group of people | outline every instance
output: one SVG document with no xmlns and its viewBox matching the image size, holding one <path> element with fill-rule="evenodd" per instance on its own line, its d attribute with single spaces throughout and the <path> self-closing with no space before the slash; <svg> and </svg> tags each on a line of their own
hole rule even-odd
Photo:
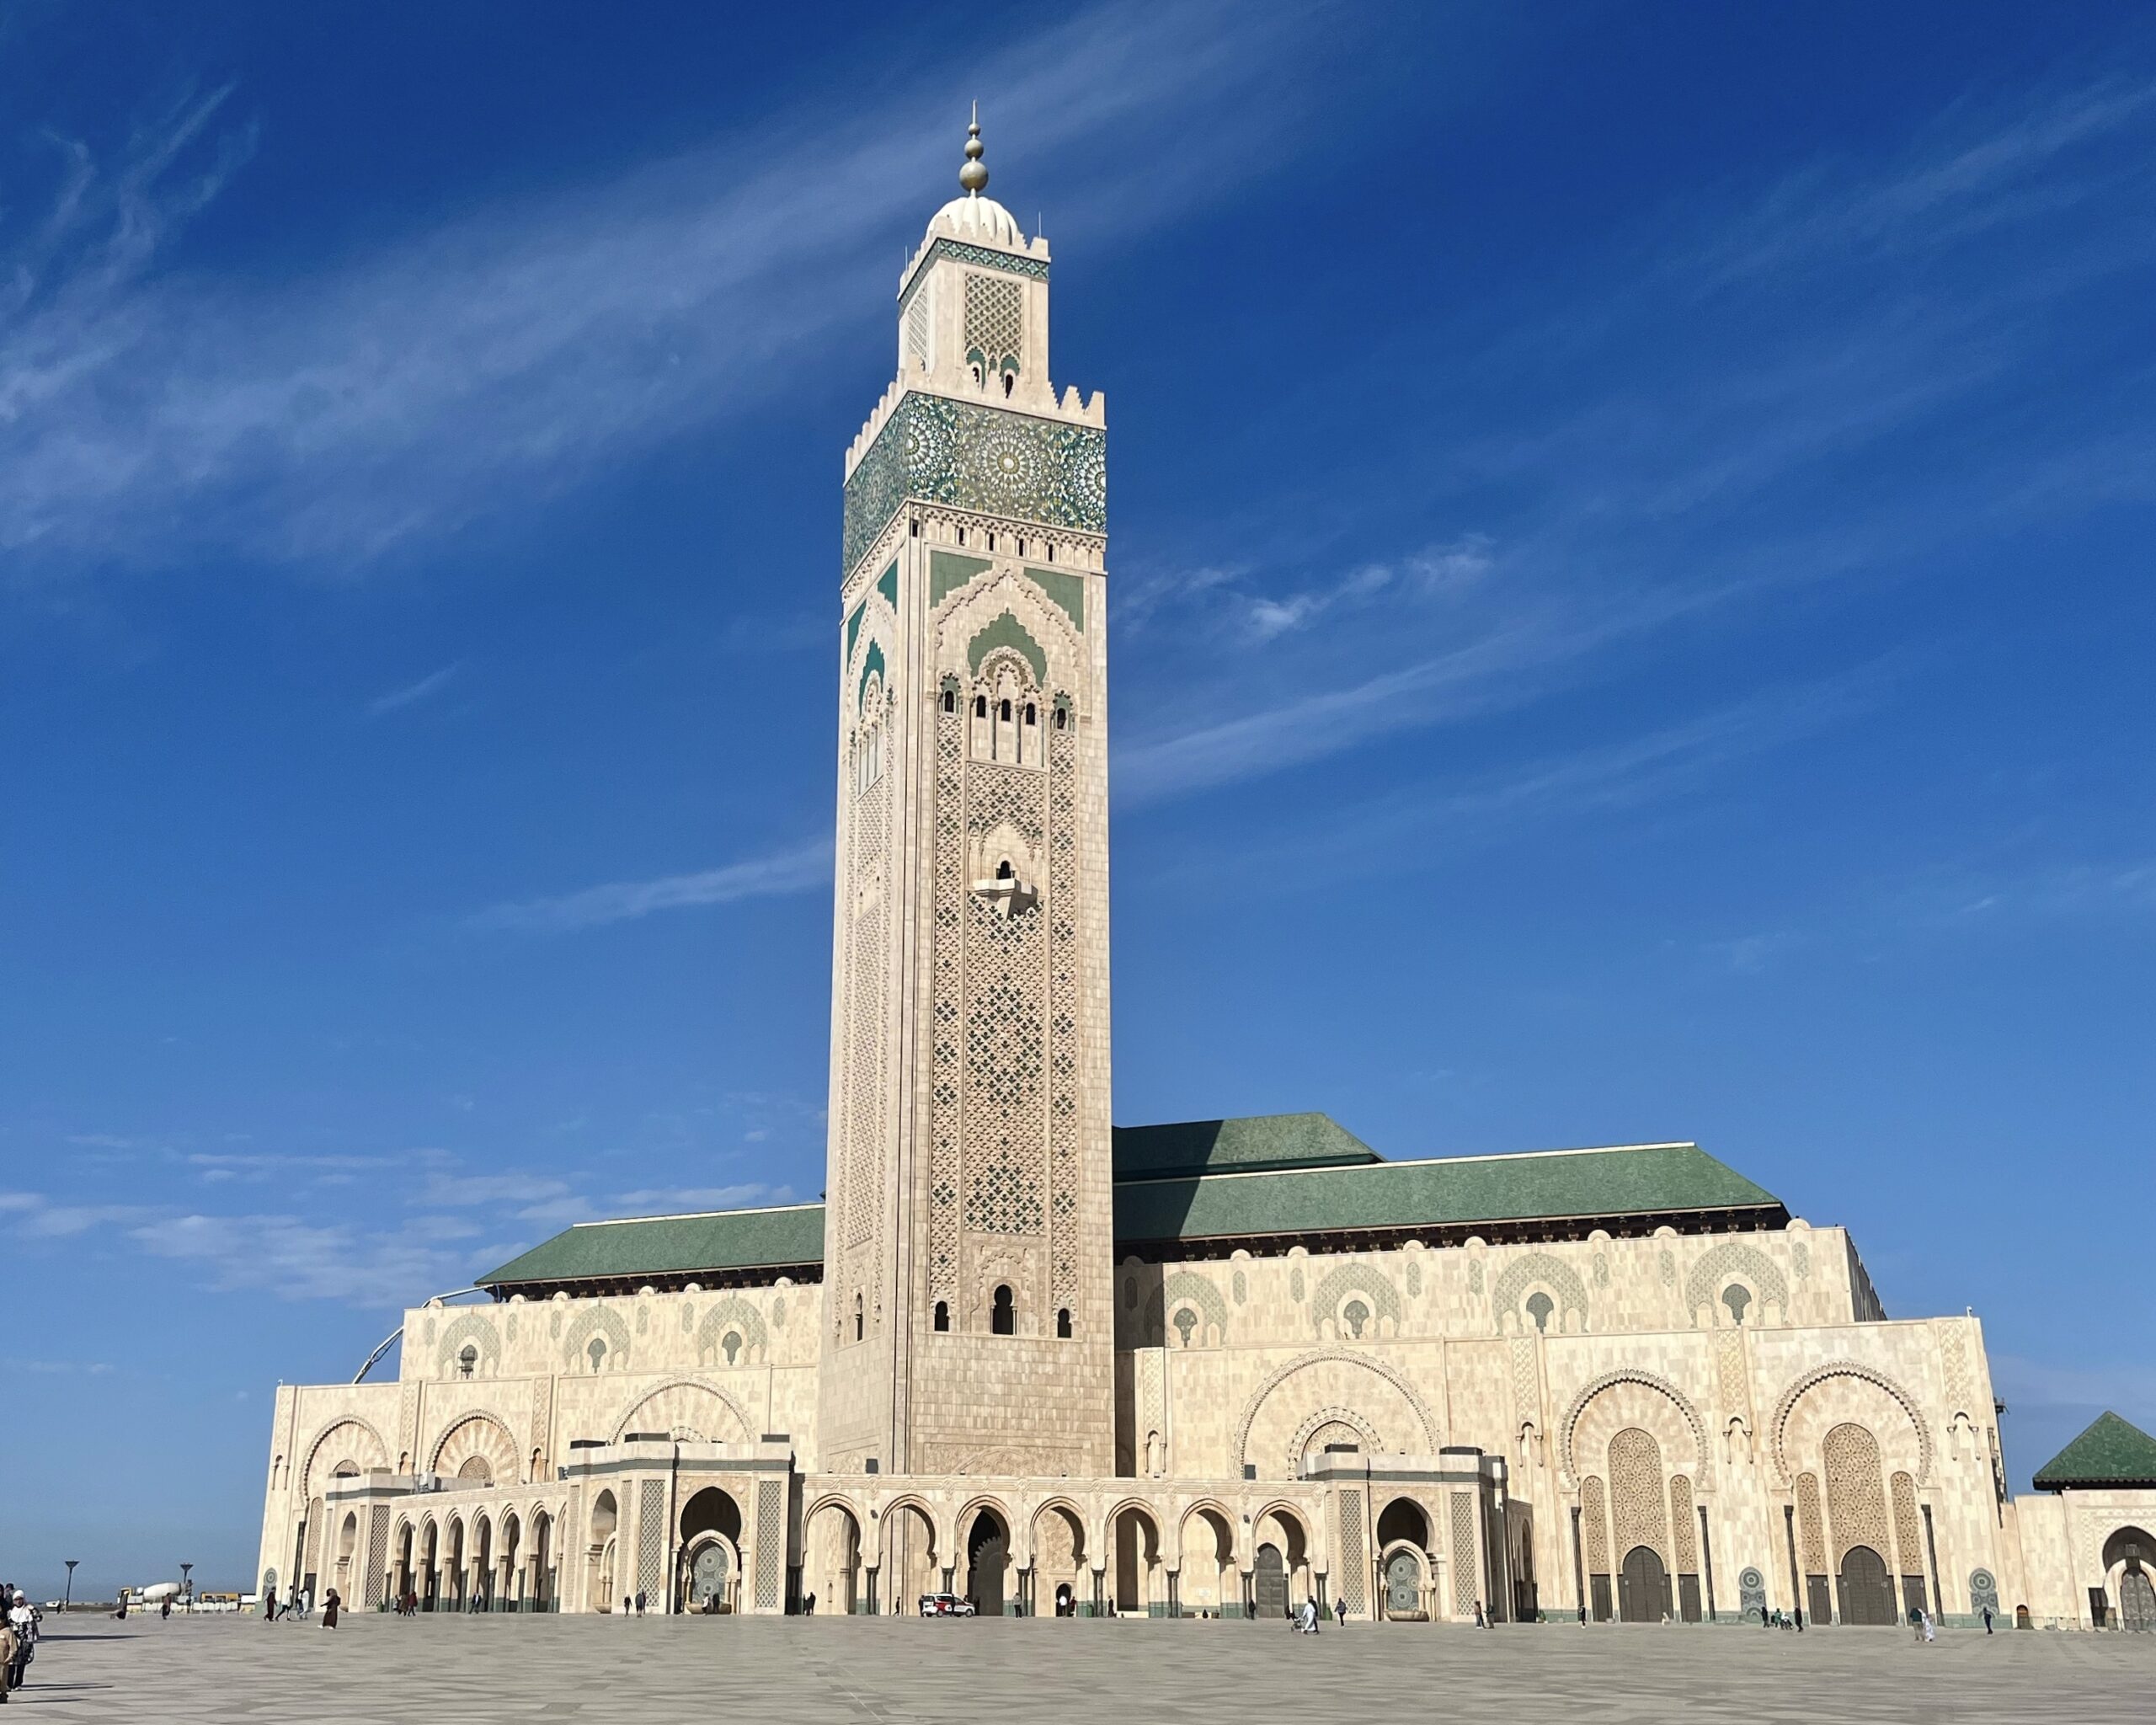
<svg viewBox="0 0 2156 1725">
<path fill-rule="evenodd" d="M 40 1616 L 21 1588 L 0 1583 L 0 1704 L 7 1701 L 13 1690 L 22 1687 L 40 1632 Z"/>
<path fill-rule="evenodd" d="M 273 1622 L 280 1619 L 305 1621 L 311 1614 L 312 1599 L 295 1584 L 282 1600 L 273 1589 L 264 1594 L 262 1601 L 264 1621 Z M 342 1602 L 337 1589 L 333 1587 L 325 1591 L 323 1600 L 322 1627 L 336 1628 Z"/>
</svg>

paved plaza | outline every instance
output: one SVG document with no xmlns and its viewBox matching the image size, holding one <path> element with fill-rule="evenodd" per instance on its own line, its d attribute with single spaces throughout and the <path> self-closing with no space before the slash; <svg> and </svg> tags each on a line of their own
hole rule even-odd
<svg viewBox="0 0 2156 1725">
<path fill-rule="evenodd" d="M 1305 1638 L 1269 1624 L 1142 1621 L 426 1617 L 409 1621 L 363 1613 L 331 1631 L 245 1618 L 51 1621 L 28 1687 L 12 1701 L 39 1720 L 200 1722 L 474 1722 L 563 1720 L 668 1725 L 697 1718 L 745 1721 L 1100 1722 L 1354 1722 L 1494 1717 L 1524 1722 L 1806 1721 L 2103 1722 L 2149 1719 L 2156 1683 L 2156 1637 L 1951 1632 L 1924 1648 L 1898 1632 L 1847 1629 L 1797 1636 L 1763 1630 L 1549 1626 L 1492 1630 L 1354 1626 Z"/>
</svg>

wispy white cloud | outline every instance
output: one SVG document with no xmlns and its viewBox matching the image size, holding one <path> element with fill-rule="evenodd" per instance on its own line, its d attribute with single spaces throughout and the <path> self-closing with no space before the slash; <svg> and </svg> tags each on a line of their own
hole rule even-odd
<svg viewBox="0 0 2156 1725">
<path fill-rule="evenodd" d="M 367 703 L 366 710 L 369 718 L 381 717 L 426 700 L 448 685 L 462 670 L 462 661 L 456 661 L 442 667 L 413 683 L 378 696 Z"/>
<path fill-rule="evenodd" d="M 312 1222 L 289 1215 L 190 1215 L 163 1216 L 129 1229 L 130 1236 L 146 1252 L 184 1267 L 185 1276 L 217 1291 L 260 1290 L 286 1299 L 327 1299 L 368 1306 L 403 1306 L 460 1284 L 486 1267 L 474 1254 L 456 1251 L 412 1228 L 371 1232 L 347 1226 Z"/>
<path fill-rule="evenodd" d="M 228 88 L 166 118 L 114 167 L 75 143 L 43 224 L 0 255 L 9 315 L 0 339 L 0 549 L 38 555 L 40 569 L 104 558 L 148 563 L 211 545 L 263 557 L 351 566 L 394 546 L 575 484 L 594 467 L 748 409 L 797 374 L 804 346 L 858 312 L 863 270 L 882 275 L 951 174 L 953 85 L 995 91 L 1002 149 L 1043 163 L 1083 153 L 1140 114 L 1173 108 L 1181 124 L 1179 172 L 1115 186 L 1113 234 L 1128 235 L 1248 179 L 1282 147 L 1267 108 L 1296 95 L 1268 78 L 1283 59 L 1323 43 L 1315 20 L 1297 11 L 1097 6 L 1001 50 L 933 67 L 867 102 L 825 93 L 681 158 L 472 212 L 288 280 L 184 278 L 165 270 L 162 242 L 218 192 L 254 144 Z M 771 150 L 774 136 L 818 140 L 813 190 L 792 152 Z"/>
<path fill-rule="evenodd" d="M 750 899 L 782 896 L 830 885 L 832 850 L 829 841 L 819 842 L 708 870 L 638 881 L 609 883 L 559 896 L 495 905 L 470 918 L 473 927 L 558 933 L 639 918 L 664 910 L 727 904 Z"/>
</svg>

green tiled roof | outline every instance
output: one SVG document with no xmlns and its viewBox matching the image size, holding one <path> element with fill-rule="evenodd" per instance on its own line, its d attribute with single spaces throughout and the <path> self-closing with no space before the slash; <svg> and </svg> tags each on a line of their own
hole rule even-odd
<svg viewBox="0 0 2156 1725">
<path fill-rule="evenodd" d="M 1476 1226 L 1748 1210 L 1770 1224 L 1787 1218 L 1774 1195 L 1686 1143 L 1388 1163 L 1324 1114 L 1307 1114 L 1118 1129 L 1113 1133 L 1115 1250 L 1167 1242 L 1418 1230 L 1457 1231 Z M 825 1207 L 802 1205 L 575 1225 L 478 1279 L 483 1286 L 570 1285 L 821 1266 Z"/>
<path fill-rule="evenodd" d="M 1173 1174 L 1368 1164 L 1381 1160 L 1374 1151 L 1324 1114 L 1309 1113 L 1115 1128 L 1112 1137 L 1114 1177 L 1118 1181 Z"/>
<path fill-rule="evenodd" d="M 788 1206 L 574 1225 L 478 1279 L 481 1286 L 536 1282 L 573 1283 L 632 1276 L 731 1269 L 779 1269 L 791 1266 L 820 1266 L 824 1253 L 824 1206 L 819 1203 Z"/>
<path fill-rule="evenodd" d="M 1737 1210 L 1782 1210 L 1774 1196 L 1689 1143 L 1363 1165 L 1308 1171 L 1212 1174 L 1198 1178 L 1118 1181 L 1113 1194 L 1118 1250 L 1129 1243 L 1455 1226 L 1525 1220 L 1556 1220 Z"/>
<path fill-rule="evenodd" d="M 2034 1476 L 2033 1485 L 2039 1490 L 2156 1487 L 2156 1440 L 2111 1411 L 2104 1413 Z"/>
</svg>

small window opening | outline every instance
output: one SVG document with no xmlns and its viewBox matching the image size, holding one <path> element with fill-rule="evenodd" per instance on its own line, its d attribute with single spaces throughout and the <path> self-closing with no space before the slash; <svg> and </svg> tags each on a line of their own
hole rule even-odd
<svg viewBox="0 0 2156 1725">
<path fill-rule="evenodd" d="M 920 523 L 917 518 L 910 521 L 910 536 L 917 538 L 920 535 Z"/>
<path fill-rule="evenodd" d="M 987 697 L 984 695 L 976 696 L 974 706 L 974 715 L 976 718 L 986 718 L 988 715 L 988 708 Z"/>
<path fill-rule="evenodd" d="M 1173 1324 L 1181 1339 L 1182 1345 L 1187 1348 L 1191 1345 L 1192 1338 L 1197 1326 L 1197 1313 L 1190 1307 L 1186 1306 L 1178 1308 L 1173 1316 Z"/>
<path fill-rule="evenodd" d="M 1056 1334 L 1059 1338 L 1068 1339 L 1072 1337 L 1072 1322 L 1070 1311 L 1067 1308 L 1059 1309 L 1056 1322 Z"/>
<path fill-rule="evenodd" d="M 1008 880 L 1015 878 L 1013 866 L 1006 857 L 1000 861 L 997 868 L 995 878 L 1000 880 Z"/>
<path fill-rule="evenodd" d="M 1006 372 L 1003 380 L 1003 391 L 1006 398 L 1011 395 L 1015 382 L 1015 373 Z"/>
<path fill-rule="evenodd" d="M 974 362 L 970 367 L 972 377 L 977 387 L 982 386 L 985 381 L 983 369 L 980 364 Z"/>
<path fill-rule="evenodd" d="M 854 1304 L 854 1323 L 855 1340 L 859 1341 L 864 1338 L 865 1332 L 863 1304 L 862 1295 L 857 1294 Z"/>
<path fill-rule="evenodd" d="M 459 1372 L 461 1376 L 467 1379 L 472 1376 L 478 1358 L 478 1354 L 475 1345 L 467 1343 L 458 1355 Z"/>
<path fill-rule="evenodd" d="M 1722 1302 L 1731 1313 L 1733 1322 L 1741 1327 L 1753 1298 L 1750 1290 L 1741 1284 L 1733 1284 L 1723 1293 Z"/>
<path fill-rule="evenodd" d="M 999 1284 L 995 1291 L 991 1316 L 991 1330 L 994 1334 L 1007 1336 L 1015 1334 L 1015 1315 L 1013 1291 L 1008 1284 Z"/>
<path fill-rule="evenodd" d="M 957 543 L 961 546 L 966 544 L 964 527 L 958 527 L 957 531 Z"/>
<path fill-rule="evenodd" d="M 1055 547 L 1052 542 L 1047 545 L 1047 561 L 1052 563 L 1055 561 Z"/>
<path fill-rule="evenodd" d="M 945 689 L 942 697 L 942 710 L 947 713 L 954 713 L 956 700 L 955 692 Z"/>
<path fill-rule="evenodd" d="M 1023 723 L 1028 726 L 1037 725 L 1037 710 L 1034 703 L 1028 702 L 1025 707 L 1023 712 Z"/>
<path fill-rule="evenodd" d="M 1054 724 L 1055 729 L 1061 730 L 1067 728 L 1067 710 L 1059 707 L 1055 713 Z"/>
<path fill-rule="evenodd" d="M 937 1332 L 947 1332 L 950 1327 L 948 1301 L 939 1300 L 935 1303 L 933 1316 L 933 1327 Z"/>
<path fill-rule="evenodd" d="M 1538 1332 L 1546 1332 L 1548 1322 L 1555 1309 L 1554 1303 L 1547 1294 L 1538 1290 L 1529 1297 L 1526 1302 L 1526 1309 L 1534 1323 Z"/>
<path fill-rule="evenodd" d="M 607 1348 L 603 1338 L 594 1338 L 589 1345 L 587 1352 L 592 1371 L 595 1374 L 601 1370 Z"/>
<path fill-rule="evenodd" d="M 1008 699 L 1004 699 L 999 704 L 999 718 L 1001 722 L 1007 723 L 1012 718 L 1012 704 Z"/>
<path fill-rule="evenodd" d="M 1350 1301 L 1342 1313 L 1353 1338 L 1360 1338 L 1370 1316 L 1369 1307 L 1358 1299 Z"/>
<path fill-rule="evenodd" d="M 737 1332 L 729 1330 L 723 1338 L 722 1345 L 728 1366 L 734 1365 L 742 1346 L 742 1338 Z"/>
</svg>

